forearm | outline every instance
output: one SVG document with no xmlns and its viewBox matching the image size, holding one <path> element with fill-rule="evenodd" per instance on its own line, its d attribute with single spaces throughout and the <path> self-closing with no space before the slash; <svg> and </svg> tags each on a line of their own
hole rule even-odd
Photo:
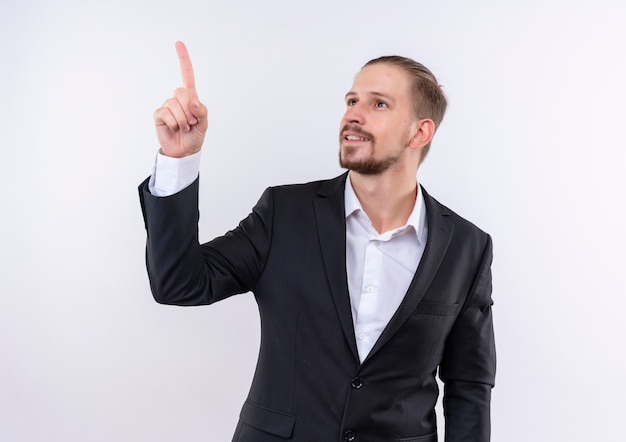
<svg viewBox="0 0 626 442">
<path fill-rule="evenodd" d="M 250 214 L 234 230 L 201 246 L 198 241 L 198 180 L 183 190 L 169 197 L 155 197 L 147 190 L 147 179 L 139 188 L 140 196 L 147 234 L 146 261 L 152 291 L 156 302 L 179 305 L 194 305 L 209 304 L 232 295 L 252 290 L 260 277 L 271 239 L 272 217 L 272 191 L 268 188 Z"/>
<path fill-rule="evenodd" d="M 446 432 L 445 442 L 488 442 L 490 438 L 490 408 L 491 390 L 495 382 L 496 360 L 492 310 L 492 290 L 491 267 L 492 255 L 490 237 L 485 247 L 481 263 L 467 300 L 446 342 L 446 347 L 440 369 L 440 377 L 445 382 L 444 397 L 444 408 Z"/>
<path fill-rule="evenodd" d="M 448 379 L 444 387 L 444 397 L 443 401 L 445 422 L 445 442 L 489 442 L 491 429 L 490 414 L 490 406 L 492 385 L 484 383 Z"/>
<path fill-rule="evenodd" d="M 198 242 L 197 223 L 198 223 L 197 182 L 171 197 L 156 197 L 151 194 L 145 181 L 139 188 L 141 202 L 147 236 L 146 247 L 146 263 L 152 292 L 156 301 L 160 303 L 181 305 L 202 304 L 211 303 L 206 291 L 208 287 L 204 273 L 201 247 Z"/>
</svg>

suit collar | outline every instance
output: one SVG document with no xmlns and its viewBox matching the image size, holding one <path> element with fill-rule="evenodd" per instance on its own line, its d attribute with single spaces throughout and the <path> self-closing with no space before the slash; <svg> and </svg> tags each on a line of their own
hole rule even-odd
<svg viewBox="0 0 626 442">
<path fill-rule="evenodd" d="M 357 363 L 359 360 L 352 318 L 346 271 L 346 241 L 344 191 L 347 174 L 346 172 L 337 178 L 324 182 L 318 191 L 318 198 L 313 200 L 319 240 L 329 285 L 337 313 L 346 339 Z"/>
<path fill-rule="evenodd" d="M 318 191 L 318 197 L 314 201 L 315 213 L 319 240 L 327 276 L 336 310 L 346 339 L 357 363 L 359 359 L 354 331 L 346 273 L 346 245 L 344 192 L 347 172 L 337 178 L 324 182 Z M 428 229 L 427 244 L 422 258 L 403 301 L 363 363 L 367 362 L 398 330 L 414 311 L 428 290 L 442 262 L 450 242 L 455 227 L 449 219 L 450 211 L 439 203 L 422 187 L 426 211 Z"/>
<path fill-rule="evenodd" d="M 425 213 L 426 211 L 422 188 L 418 183 L 414 206 L 408 218 L 405 226 L 411 226 L 420 244 L 425 244 L 427 236 L 427 225 Z M 349 217 L 356 212 L 363 212 L 359 215 L 353 216 L 364 216 L 371 225 L 371 221 L 364 211 L 360 202 L 351 184 L 351 178 L 348 173 L 344 187 L 344 197 L 346 224 L 349 226 Z M 376 236 L 389 238 L 393 236 L 393 232 L 401 229 L 397 228 L 379 235 L 377 232 Z M 375 231 L 372 226 L 373 235 Z"/>
<path fill-rule="evenodd" d="M 341 175 L 332 179 L 323 182 L 317 192 L 318 196 L 323 197 L 327 197 L 331 198 L 337 196 L 338 193 L 343 193 L 345 187 L 345 183 L 349 172 L 346 172 Z M 343 204 L 343 195 L 341 201 Z"/>
<path fill-rule="evenodd" d="M 449 219 L 450 211 L 435 200 L 422 187 L 426 209 L 428 228 L 428 237 L 424 253 L 404 299 L 365 360 L 364 363 L 385 345 L 411 315 L 425 295 L 433 280 L 444 258 L 454 230 L 454 225 Z"/>
</svg>

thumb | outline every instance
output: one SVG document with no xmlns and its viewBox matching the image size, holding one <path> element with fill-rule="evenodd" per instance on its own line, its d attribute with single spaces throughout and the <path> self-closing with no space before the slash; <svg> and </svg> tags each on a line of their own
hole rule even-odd
<svg viewBox="0 0 626 442">
<path fill-rule="evenodd" d="M 203 104 L 196 98 L 194 102 L 193 102 L 191 106 L 192 108 L 192 112 L 194 116 L 198 121 L 196 126 L 203 131 L 207 130 L 208 124 L 207 116 L 208 112 L 207 107 Z"/>
</svg>

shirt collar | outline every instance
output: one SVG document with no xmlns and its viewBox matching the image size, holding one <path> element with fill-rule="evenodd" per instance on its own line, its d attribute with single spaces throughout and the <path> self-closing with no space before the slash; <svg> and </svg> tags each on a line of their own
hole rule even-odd
<svg viewBox="0 0 626 442">
<path fill-rule="evenodd" d="M 420 244 L 425 244 L 427 233 L 426 210 L 425 203 L 421 187 L 418 183 L 415 203 L 412 211 L 408 218 L 406 225 L 404 227 L 409 226 L 413 227 Z M 356 212 L 361 211 L 366 216 L 367 216 L 363 210 L 362 206 L 355 193 L 351 183 L 350 174 L 348 174 L 346 181 L 344 194 L 345 210 L 345 215 L 346 219 Z"/>
</svg>

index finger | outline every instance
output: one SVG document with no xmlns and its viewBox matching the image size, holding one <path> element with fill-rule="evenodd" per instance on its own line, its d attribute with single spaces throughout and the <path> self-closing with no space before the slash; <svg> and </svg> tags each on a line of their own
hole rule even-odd
<svg viewBox="0 0 626 442">
<path fill-rule="evenodd" d="M 186 89 L 191 89 L 195 90 L 195 79 L 192 65 L 187 49 L 185 45 L 181 40 L 176 43 L 176 48 L 180 64 L 181 71 L 183 83 L 183 87 Z"/>
</svg>

